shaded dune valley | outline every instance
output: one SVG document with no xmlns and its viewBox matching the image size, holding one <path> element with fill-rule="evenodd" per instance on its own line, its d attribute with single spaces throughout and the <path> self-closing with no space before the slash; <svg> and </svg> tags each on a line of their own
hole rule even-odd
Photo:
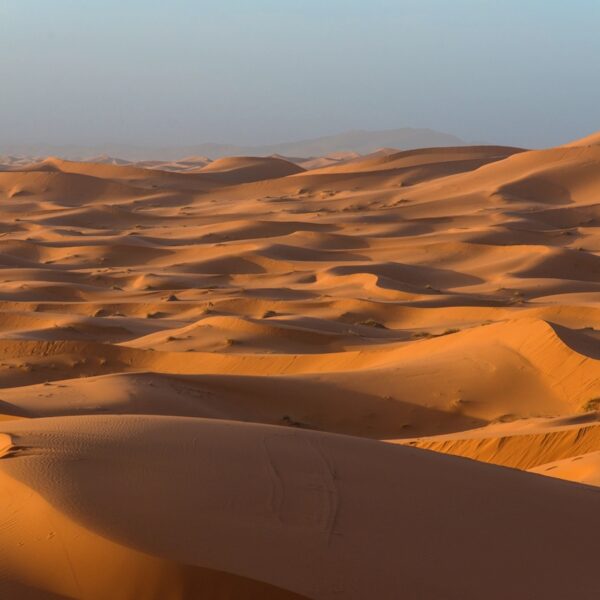
<svg viewBox="0 0 600 600">
<path fill-rule="evenodd" d="M 189 157 L 178 160 L 134 162 L 101 157 L 84 162 L 6 155 L 0 162 L 0 598 L 10 600 L 297 600 L 598 600 L 600 590 L 600 133 L 563 146 L 541 150 L 496 146 L 463 146 L 302 157 Z"/>
</svg>

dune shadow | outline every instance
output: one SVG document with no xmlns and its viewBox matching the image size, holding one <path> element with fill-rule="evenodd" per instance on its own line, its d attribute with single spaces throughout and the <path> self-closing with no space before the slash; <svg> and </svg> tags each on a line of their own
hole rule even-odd
<svg viewBox="0 0 600 600">
<path fill-rule="evenodd" d="M 576 352 L 596 360 L 600 360 L 600 331 L 590 328 L 586 328 L 575 330 L 559 325 L 555 323 L 549 322 L 549 324 L 562 342 Z"/>
</svg>

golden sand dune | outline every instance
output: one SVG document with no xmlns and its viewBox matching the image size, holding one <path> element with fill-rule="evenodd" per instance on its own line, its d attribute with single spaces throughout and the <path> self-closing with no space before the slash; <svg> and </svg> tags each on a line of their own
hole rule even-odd
<svg viewBox="0 0 600 600">
<path fill-rule="evenodd" d="M 400 152 L 387 148 L 368 156 L 191 158 L 134 163 L 103 156 L 84 162 L 6 157 L 0 171 L 0 594 L 11 598 L 130 599 L 338 598 L 501 599 L 511 598 L 596 599 L 600 588 L 594 569 L 600 546 L 597 540 L 600 426 L 600 150 L 597 134 L 561 147 L 535 151 L 493 146 L 434 148 Z"/>
<path fill-rule="evenodd" d="M 267 584 L 311 598 L 352 598 L 445 597 L 465 599 L 523 597 L 565 598 L 575 588 L 579 598 L 594 598 L 596 533 L 589 525 L 597 513 L 597 491 L 548 479 L 368 440 L 249 424 L 164 417 L 60 417 L 8 423 L 1 427 L 4 438 L 0 477 L 5 490 L 3 512 L 12 518 L 0 545 L 4 573 L 23 584 L 68 597 L 102 598 L 159 597 L 191 597 L 195 586 L 207 597 L 254 597 L 294 597 L 264 588 Z M 113 587 L 125 569 L 128 574 L 122 585 Z M 469 577 L 456 577 L 468 565 Z M 452 490 L 450 502 L 439 502 Z M 549 562 L 562 568 L 548 570 Z M 503 576 L 496 578 L 501 563 Z"/>
<path fill-rule="evenodd" d="M 197 172 L 214 174 L 215 179 L 228 184 L 236 184 L 273 179 L 303 172 L 303 168 L 291 162 L 281 158 L 273 157 L 228 157 L 216 160 L 200 168 Z"/>
</svg>

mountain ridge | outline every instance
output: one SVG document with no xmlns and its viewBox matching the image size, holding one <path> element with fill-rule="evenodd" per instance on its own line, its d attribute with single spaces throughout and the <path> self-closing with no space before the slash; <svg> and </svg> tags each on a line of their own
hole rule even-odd
<svg viewBox="0 0 600 600">
<path fill-rule="evenodd" d="M 466 145 L 465 141 L 454 135 L 425 128 L 400 128 L 387 130 L 353 130 L 333 135 L 281 143 L 262 145 L 244 145 L 211 143 L 163 147 L 153 146 L 148 147 L 124 144 L 79 145 L 25 144 L 0 144 L 0 154 L 35 156 L 46 156 L 50 155 L 73 160 L 79 160 L 99 155 L 110 155 L 129 160 L 175 160 L 190 156 L 206 156 L 213 159 L 229 156 L 241 155 L 250 156 L 265 156 L 274 155 L 312 157 L 341 152 L 354 152 L 366 154 L 383 147 L 393 147 L 399 150 L 428 147 Z"/>
</svg>

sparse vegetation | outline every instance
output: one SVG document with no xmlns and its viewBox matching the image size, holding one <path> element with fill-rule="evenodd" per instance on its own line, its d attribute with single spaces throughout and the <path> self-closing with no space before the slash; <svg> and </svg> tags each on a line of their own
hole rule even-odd
<svg viewBox="0 0 600 600">
<path fill-rule="evenodd" d="M 599 411 L 600 409 L 600 397 L 599 397 L 587 401 L 583 406 L 582 408 L 584 412 L 590 412 Z"/>
<path fill-rule="evenodd" d="M 427 284 L 423 287 L 425 287 L 425 289 L 434 293 L 439 294 L 443 292 L 439 289 L 430 284 Z"/>
<path fill-rule="evenodd" d="M 383 324 L 371 318 L 355 323 L 355 325 L 367 326 L 368 327 L 383 329 L 387 329 L 387 327 Z"/>
<path fill-rule="evenodd" d="M 412 334 L 412 338 L 417 339 L 421 339 L 430 338 L 434 335 L 429 332 L 423 331 L 421 332 L 415 332 Z"/>
<path fill-rule="evenodd" d="M 285 414 L 282 418 L 283 424 L 289 427 L 301 428 L 304 429 L 311 429 L 311 427 L 305 423 L 296 420 Z"/>
<path fill-rule="evenodd" d="M 430 332 L 425 331 L 419 332 L 414 332 L 411 337 L 414 339 L 418 339 L 431 338 L 439 337 L 456 333 L 458 333 L 461 329 L 454 328 L 450 328 L 440 333 L 435 334 Z"/>
</svg>

